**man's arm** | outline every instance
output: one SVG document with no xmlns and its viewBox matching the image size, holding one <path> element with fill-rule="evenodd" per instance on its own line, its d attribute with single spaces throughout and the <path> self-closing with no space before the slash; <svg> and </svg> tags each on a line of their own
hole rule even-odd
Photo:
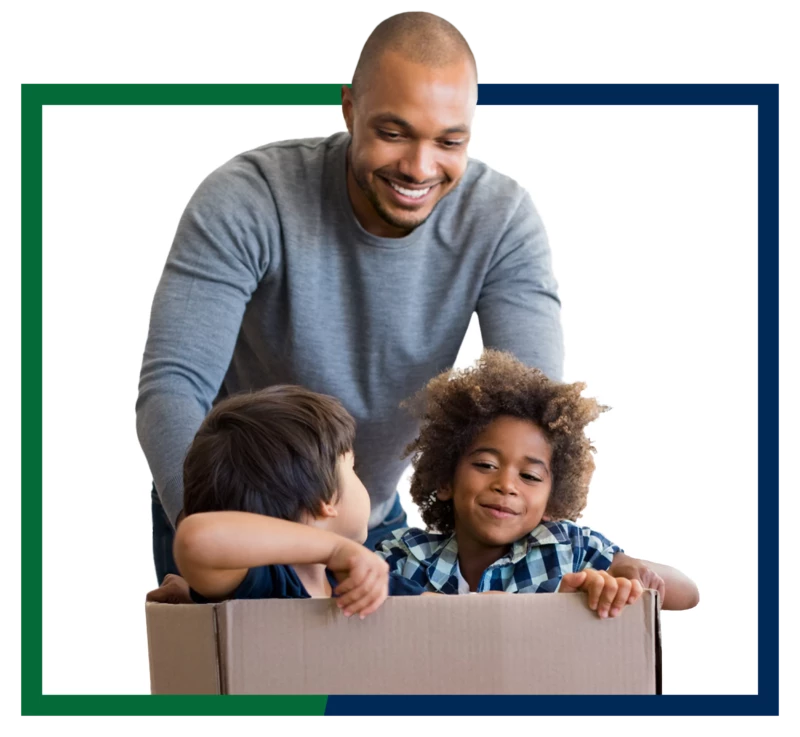
<svg viewBox="0 0 800 737">
<path fill-rule="evenodd" d="M 278 237 L 279 225 L 267 184 L 248 170 L 249 164 L 235 160 L 208 177 L 193 196 L 182 217 L 154 299 L 140 379 L 137 406 L 137 433 L 165 510 L 173 525 L 182 506 L 182 464 L 186 451 L 219 390 L 231 359 L 246 305 L 268 267 L 269 243 Z"/>
<path fill-rule="evenodd" d="M 563 372 L 563 337 L 560 318 L 560 303 L 557 292 L 557 283 L 553 274 L 548 239 L 542 222 L 528 194 L 524 193 L 497 248 L 482 288 L 477 307 L 484 346 L 510 352 L 526 364 L 540 369 L 551 379 L 561 381 Z"/>
<path fill-rule="evenodd" d="M 699 592 L 695 583 L 680 571 L 669 566 L 631 557 L 623 553 L 616 553 L 608 573 L 613 576 L 629 578 L 633 580 L 639 580 L 644 587 L 658 590 L 662 598 L 662 608 L 666 610 L 683 610 L 692 608 L 699 603 Z"/>
</svg>

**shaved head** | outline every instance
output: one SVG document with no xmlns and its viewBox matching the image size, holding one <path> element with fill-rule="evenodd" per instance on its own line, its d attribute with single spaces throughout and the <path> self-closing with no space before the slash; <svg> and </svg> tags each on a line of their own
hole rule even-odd
<svg viewBox="0 0 800 737">
<path fill-rule="evenodd" d="M 452 24 L 440 17 L 426 12 L 406 12 L 390 17 L 379 24 L 366 41 L 355 70 L 352 83 L 353 98 L 358 98 L 367 86 L 384 53 L 388 51 L 395 52 L 414 63 L 437 69 L 468 59 L 474 69 L 477 80 L 477 71 L 472 51 L 462 35 Z"/>
<path fill-rule="evenodd" d="M 351 85 L 342 87 L 342 112 L 351 137 L 347 157 L 347 191 L 356 218 L 366 231 L 380 237 L 401 238 L 425 222 L 439 202 L 457 185 L 468 165 L 467 149 L 478 93 L 475 61 L 469 46 L 456 28 L 438 16 L 422 12 L 408 12 L 390 17 L 377 26 L 365 43 Z"/>
</svg>

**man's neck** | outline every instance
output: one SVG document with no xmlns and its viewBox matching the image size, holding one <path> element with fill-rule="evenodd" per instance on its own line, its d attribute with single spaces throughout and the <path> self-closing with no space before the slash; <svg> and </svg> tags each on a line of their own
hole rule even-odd
<svg viewBox="0 0 800 737">
<path fill-rule="evenodd" d="M 330 583 L 327 578 L 324 564 L 307 564 L 305 565 L 294 565 L 293 567 L 304 587 L 311 597 L 315 598 L 328 597 L 332 595 Z"/>
<path fill-rule="evenodd" d="M 487 546 L 466 537 L 462 540 L 456 533 L 458 544 L 458 561 L 461 574 L 468 584 L 471 592 L 477 590 L 482 576 L 488 567 L 508 553 L 511 545 L 499 546 Z"/>
</svg>

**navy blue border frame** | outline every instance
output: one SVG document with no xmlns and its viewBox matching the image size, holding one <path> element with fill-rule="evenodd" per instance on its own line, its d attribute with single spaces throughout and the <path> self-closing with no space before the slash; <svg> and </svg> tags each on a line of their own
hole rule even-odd
<svg viewBox="0 0 800 737">
<path fill-rule="evenodd" d="M 779 505 L 778 474 L 778 260 L 779 89 L 777 84 L 636 84 L 568 85 L 487 84 L 479 85 L 479 105 L 695 105 L 758 106 L 758 542 L 758 695 L 549 696 L 539 695 L 493 696 L 328 696 L 325 715 L 778 715 L 778 636 L 778 569 L 773 555 L 768 555 L 765 546 L 776 547 L 778 531 L 772 521 L 777 518 Z"/>
</svg>

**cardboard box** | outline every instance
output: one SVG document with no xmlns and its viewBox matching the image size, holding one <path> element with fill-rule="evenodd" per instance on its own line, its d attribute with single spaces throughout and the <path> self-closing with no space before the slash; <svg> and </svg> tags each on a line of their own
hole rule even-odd
<svg viewBox="0 0 800 737">
<path fill-rule="evenodd" d="M 344 617 L 331 599 L 277 600 L 237 600 L 207 605 L 146 603 L 146 609 L 152 694 L 655 694 L 661 692 L 660 622 L 655 591 L 648 591 L 616 619 L 601 620 L 588 608 L 584 594 L 482 595 L 389 598 L 378 611 L 363 620 Z"/>
</svg>

